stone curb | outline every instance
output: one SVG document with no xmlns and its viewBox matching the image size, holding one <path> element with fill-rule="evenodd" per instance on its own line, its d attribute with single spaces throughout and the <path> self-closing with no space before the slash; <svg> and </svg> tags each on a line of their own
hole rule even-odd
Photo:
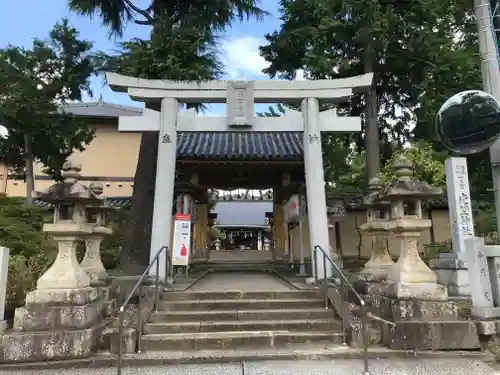
<svg viewBox="0 0 500 375">
<path fill-rule="evenodd" d="M 136 367 L 170 365 L 216 363 L 226 363 L 248 361 L 275 360 L 314 360 L 337 359 L 362 359 L 362 350 L 347 349 L 336 352 L 312 352 L 307 350 L 278 353 L 245 353 L 211 354 L 207 353 L 199 355 L 173 355 L 169 356 L 164 352 L 150 352 L 146 354 L 124 354 L 123 361 L 124 367 Z M 108 354 L 102 354 L 90 358 L 59 361 L 4 364 L 0 365 L 0 371 L 44 370 L 87 368 L 107 368 L 116 366 L 116 357 Z M 492 355 L 481 352 L 436 352 L 390 351 L 384 348 L 378 350 L 370 350 L 369 355 L 370 360 L 397 358 L 426 358 L 430 359 L 449 358 L 463 358 L 488 362 L 494 361 Z"/>
</svg>

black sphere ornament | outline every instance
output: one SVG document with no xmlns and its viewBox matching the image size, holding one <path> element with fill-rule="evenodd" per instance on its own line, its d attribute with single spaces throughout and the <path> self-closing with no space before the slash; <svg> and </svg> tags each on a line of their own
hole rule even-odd
<svg viewBox="0 0 500 375">
<path fill-rule="evenodd" d="M 494 97 L 485 92 L 477 90 L 471 90 L 458 93 L 447 100 L 441 107 L 436 117 L 435 123 L 436 133 L 440 142 L 448 149 L 456 154 L 467 155 L 478 153 L 487 149 L 499 138 L 500 132 L 500 104 Z"/>
</svg>

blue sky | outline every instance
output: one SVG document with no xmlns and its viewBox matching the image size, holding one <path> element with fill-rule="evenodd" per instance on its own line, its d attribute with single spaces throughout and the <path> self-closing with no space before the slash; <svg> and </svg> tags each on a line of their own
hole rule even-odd
<svg viewBox="0 0 500 375">
<path fill-rule="evenodd" d="M 107 29 L 102 27 L 98 18 L 91 19 L 77 15 L 69 11 L 66 0 L 19 0 L 15 1 L 3 1 L 0 17 L 0 49 L 10 44 L 26 47 L 30 46 L 34 37 L 45 38 L 53 25 L 62 18 L 68 18 L 71 25 L 80 31 L 81 37 L 93 41 L 96 49 L 109 52 L 116 48 L 116 40 L 110 40 Z M 263 43 L 263 38 L 266 33 L 276 30 L 279 26 L 277 7 L 278 0 L 261 0 L 262 7 L 272 14 L 262 22 L 251 21 L 236 25 L 221 38 L 221 49 L 229 78 L 246 79 L 266 78 L 259 73 L 267 64 L 258 55 L 258 46 Z M 103 84 L 102 78 L 95 78 L 93 82 L 94 99 L 97 100 L 101 94 L 105 101 L 122 104 L 141 105 L 131 101 L 126 94 L 115 93 Z M 122 39 L 127 40 L 133 37 L 147 38 L 148 28 L 144 26 L 129 24 Z M 215 105 L 210 112 L 214 113 L 220 112 L 224 110 Z M 149 1 L 147 0 L 135 0 L 136 5 Z"/>
</svg>

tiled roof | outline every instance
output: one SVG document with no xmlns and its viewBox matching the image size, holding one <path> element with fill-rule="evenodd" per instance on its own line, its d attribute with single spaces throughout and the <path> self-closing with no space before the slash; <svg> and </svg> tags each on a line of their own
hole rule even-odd
<svg viewBox="0 0 500 375">
<path fill-rule="evenodd" d="M 244 212 L 242 215 L 250 217 L 256 210 L 259 218 L 260 216 L 260 212 L 269 212 L 273 211 L 273 201 L 219 201 L 212 212 L 216 212 L 221 215 L 219 218 L 225 217 L 221 222 L 229 225 L 239 217 L 237 212 Z M 117 209 L 129 209 L 131 205 L 131 197 L 107 197 L 106 199 L 111 207 Z M 355 209 L 362 207 L 362 196 L 350 196 L 345 198 L 347 205 Z M 436 209 L 443 208 L 447 208 L 447 201 L 446 197 L 439 199 L 434 199 L 429 201 L 431 207 Z M 52 204 L 35 200 L 36 205 L 43 208 L 50 208 Z M 256 223 L 262 223 L 261 219 L 256 220 L 256 218 L 247 220 Z M 243 206 L 237 206 L 239 204 L 246 204 Z M 240 211 L 240 207 L 244 207 L 244 209 Z M 249 204 L 256 204 L 250 207 Z"/>
<path fill-rule="evenodd" d="M 286 161 L 303 161 L 303 153 L 302 134 L 298 133 L 224 132 L 217 133 L 211 132 L 198 132 L 194 133 L 178 132 L 178 160 L 207 160 L 222 161 L 227 160 Z M 120 116 L 139 116 L 143 113 L 141 108 L 108 103 L 100 101 L 99 102 L 69 103 L 63 106 L 64 110 L 77 116 L 88 117 L 103 117 L 116 118 Z"/>
<path fill-rule="evenodd" d="M 273 212 L 273 201 L 219 201 L 211 211 L 218 214 L 217 221 L 217 225 L 222 227 L 226 226 L 251 226 L 262 227 L 267 225 L 266 222 L 265 212 Z"/>
<path fill-rule="evenodd" d="M 296 133 L 275 133 L 253 132 L 234 132 L 214 133 L 195 132 L 191 133 L 180 133 L 178 144 L 178 159 L 201 160 L 241 160 L 292 161 L 299 161 L 303 160 L 303 153 L 302 134 Z"/>
<path fill-rule="evenodd" d="M 121 209 L 129 209 L 131 205 L 131 197 L 107 197 L 106 200 L 109 206 L 110 207 L 118 210 Z M 35 205 L 41 208 L 46 208 L 48 209 L 52 207 L 52 204 L 50 203 L 35 199 L 34 202 Z"/>
<path fill-rule="evenodd" d="M 76 116 L 87 117 L 97 117 L 101 118 L 103 117 L 116 118 L 120 116 L 142 116 L 142 108 L 121 105 L 99 101 L 97 102 L 69 103 L 60 107 L 66 112 Z"/>
</svg>

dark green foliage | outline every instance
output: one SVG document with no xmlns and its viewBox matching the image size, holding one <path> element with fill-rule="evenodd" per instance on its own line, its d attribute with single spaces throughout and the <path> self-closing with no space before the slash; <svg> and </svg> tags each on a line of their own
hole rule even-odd
<svg viewBox="0 0 500 375">
<path fill-rule="evenodd" d="M 208 2 L 204 0 L 187 1 L 183 0 L 155 0 L 146 8 L 139 8 L 133 0 L 69 0 L 70 8 L 81 14 L 89 16 L 97 15 L 109 29 L 111 34 L 121 34 L 125 25 L 132 20 L 139 24 L 154 25 L 149 40 L 135 39 L 122 44 L 117 54 L 113 56 L 102 55 L 102 68 L 133 76 L 154 79 L 189 80 L 206 80 L 220 78 L 223 67 L 217 53 L 217 33 L 226 30 L 234 22 L 252 17 L 261 18 L 267 13 L 258 8 L 258 0 L 238 0 L 229 2 L 225 0 L 216 0 Z M 129 228 L 121 256 L 121 264 L 124 272 L 134 274 L 148 265 L 149 259 L 157 149 L 158 145 L 158 135 L 154 133 L 145 133 L 142 137 L 137 168 L 135 177 Z"/>
<path fill-rule="evenodd" d="M 23 304 L 26 293 L 34 288 L 37 280 L 55 258 L 56 247 L 47 234 L 43 233 L 41 229 L 45 220 L 53 217 L 49 213 L 35 206 L 25 204 L 23 199 L 0 197 L 0 246 L 4 246 L 10 249 L 8 285 L 7 286 L 6 315 L 10 317 L 15 309 Z"/>
<path fill-rule="evenodd" d="M 183 24 L 187 25 L 190 21 L 195 24 L 209 28 L 215 31 L 223 31 L 235 21 L 241 21 L 253 17 L 260 19 L 268 13 L 258 7 L 259 0 L 235 0 L 231 1 L 223 0 L 193 0 L 189 1 L 181 0 L 151 0 L 150 4 L 144 7 L 140 6 L 136 0 L 68 0 L 69 8 L 79 13 L 91 17 L 97 15 L 109 29 L 111 33 L 121 34 L 125 25 L 131 21 L 145 25 L 156 25 L 166 21 L 172 25 Z"/>
<path fill-rule="evenodd" d="M 310 79 L 346 77 L 364 73 L 367 58 L 372 60 L 378 106 L 378 121 L 382 166 L 394 152 L 415 136 L 433 141 L 433 119 L 440 105 L 451 95 L 465 88 L 473 89 L 480 85 L 479 62 L 475 25 L 470 2 L 465 0 L 449 0 L 399 1 L 373 0 L 361 2 L 356 0 L 280 0 L 282 25 L 280 29 L 266 36 L 267 44 L 261 48 L 261 55 L 272 64 L 264 71 L 272 77 L 293 79 L 298 69 L 303 69 L 306 77 Z M 362 95 L 355 95 L 347 107 L 339 111 L 357 117 L 365 112 L 365 104 Z M 366 129 L 362 134 L 343 137 L 345 147 L 355 145 L 355 152 L 365 150 L 365 144 L 376 140 L 364 140 Z M 350 153 L 346 153 L 343 158 L 333 154 L 338 164 L 345 164 Z M 374 56 L 367 57 L 367 44 L 372 46 Z M 342 140 L 338 138 L 328 142 L 332 145 L 338 145 Z M 410 128 L 416 124 L 412 134 Z"/>
<path fill-rule="evenodd" d="M 88 128 L 87 124 L 60 110 L 59 105 L 70 101 L 81 100 L 83 91 L 90 93 L 89 79 L 94 72 L 94 60 L 90 54 L 92 43 L 80 39 L 77 30 L 71 27 L 66 19 L 54 26 L 47 40 L 34 39 L 31 49 L 9 46 L 0 50 L 0 123 L 8 130 L 8 137 L 0 137 L 0 158 L 19 178 L 25 178 L 28 165 L 34 161 L 42 163 L 50 174 L 57 178 L 61 167 L 67 157 L 75 150 L 83 150 L 93 137 L 93 131 Z"/>
</svg>

